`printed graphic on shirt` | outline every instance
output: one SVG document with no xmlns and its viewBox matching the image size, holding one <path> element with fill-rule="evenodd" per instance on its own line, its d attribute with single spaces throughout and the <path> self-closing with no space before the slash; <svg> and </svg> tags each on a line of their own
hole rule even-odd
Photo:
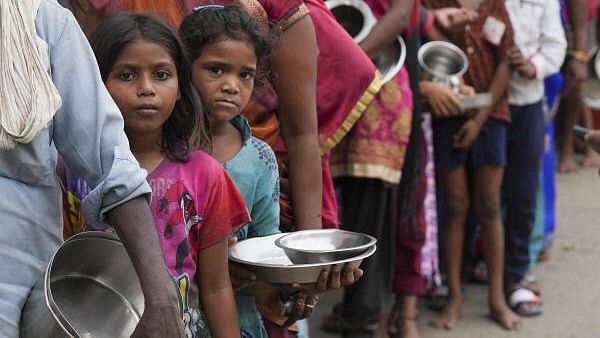
<svg viewBox="0 0 600 338">
<path fill-rule="evenodd" d="M 183 309 L 188 308 L 189 303 L 188 302 L 188 297 L 190 285 L 190 279 L 188 274 L 186 273 L 183 274 L 176 278 L 177 285 L 179 290 L 183 305 Z"/>
<path fill-rule="evenodd" d="M 70 235 L 74 235 L 84 231 L 86 224 L 85 220 L 81 211 L 81 201 L 72 191 L 66 191 L 66 201 L 64 201 L 66 204 L 66 215 L 62 216 L 67 218 L 67 223 L 70 227 Z"/>
<path fill-rule="evenodd" d="M 173 276 L 175 276 L 182 294 L 182 298 L 187 308 L 190 285 L 190 278 L 196 274 L 196 264 L 195 259 L 197 252 L 195 243 L 199 241 L 199 224 L 202 219 L 198 214 L 192 197 L 182 180 L 173 181 L 166 178 L 148 180 L 154 193 L 152 205 L 152 209 L 165 260 Z"/>
</svg>

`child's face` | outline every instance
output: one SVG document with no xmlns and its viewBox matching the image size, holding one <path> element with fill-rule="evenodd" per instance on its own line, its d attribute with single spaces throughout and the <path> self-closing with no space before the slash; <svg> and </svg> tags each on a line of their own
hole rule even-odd
<svg viewBox="0 0 600 338">
<path fill-rule="evenodd" d="M 167 50 L 159 44 L 139 39 L 126 46 L 114 64 L 106 80 L 106 87 L 119 108 L 123 116 L 127 133 L 131 136 L 153 133 L 159 136 L 163 125 L 171 115 L 179 95 L 178 75 L 175 63 Z"/>
<path fill-rule="evenodd" d="M 208 111 L 213 122 L 228 122 L 240 113 L 249 101 L 252 92 L 257 63 L 257 59 L 253 47 L 246 42 L 235 40 L 222 40 L 207 46 L 193 63 L 192 67 L 193 83 L 200 91 L 204 104 Z"/>
</svg>

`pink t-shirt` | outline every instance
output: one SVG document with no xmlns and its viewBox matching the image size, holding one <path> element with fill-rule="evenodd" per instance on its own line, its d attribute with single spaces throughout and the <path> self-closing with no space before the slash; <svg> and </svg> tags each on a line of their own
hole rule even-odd
<svg viewBox="0 0 600 338">
<path fill-rule="evenodd" d="M 152 190 L 151 210 L 159 238 L 162 251 L 167 267 L 177 283 L 184 306 L 184 321 L 187 335 L 193 337 L 203 337 L 208 331 L 208 327 L 200 313 L 199 302 L 198 271 L 203 268 L 197 266 L 198 252 L 225 239 L 251 220 L 243 198 L 232 180 L 221 165 L 209 155 L 201 151 L 190 153 L 189 161 L 184 163 L 165 158 L 155 170 L 147 176 L 147 180 Z M 65 239 L 87 228 L 85 219 L 82 215 L 79 202 L 88 194 L 90 189 L 81 176 L 71 172 L 60 160 L 57 171 L 65 189 L 64 194 L 64 205 Z"/>
<path fill-rule="evenodd" d="M 195 308 L 198 303 L 198 286 L 195 280 L 198 269 L 196 258 L 200 250 L 211 246 L 225 239 L 234 231 L 250 221 L 250 217 L 242 197 L 232 180 L 219 163 L 201 150 L 191 154 L 187 163 L 176 162 L 167 158 L 146 178 L 152 189 L 151 208 L 166 264 L 179 285 L 185 305 Z"/>
</svg>

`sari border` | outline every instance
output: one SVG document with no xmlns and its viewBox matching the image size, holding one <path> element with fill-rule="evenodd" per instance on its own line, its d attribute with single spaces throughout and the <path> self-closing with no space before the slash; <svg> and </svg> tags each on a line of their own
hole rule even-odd
<svg viewBox="0 0 600 338">
<path fill-rule="evenodd" d="M 402 169 L 394 169 L 387 166 L 378 164 L 356 163 L 350 163 L 348 164 L 331 164 L 330 167 L 331 174 L 334 178 L 347 177 L 354 177 L 378 179 L 387 183 L 394 184 L 399 184 L 402 174 Z"/>
<path fill-rule="evenodd" d="M 335 131 L 328 138 L 324 140 L 320 146 L 321 155 L 335 147 L 346 135 L 357 121 L 382 87 L 381 79 L 381 75 L 379 71 L 376 71 L 374 79 L 358 100 L 350 112 Z"/>
<path fill-rule="evenodd" d="M 303 3 L 301 3 L 298 8 L 297 11 L 288 18 L 277 23 L 276 27 L 281 31 L 285 31 L 286 30 L 298 21 L 309 14 L 309 10 L 307 6 Z"/>
</svg>

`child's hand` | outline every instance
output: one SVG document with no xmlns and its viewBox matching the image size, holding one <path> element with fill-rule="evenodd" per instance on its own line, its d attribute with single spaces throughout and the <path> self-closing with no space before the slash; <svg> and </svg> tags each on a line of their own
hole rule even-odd
<svg viewBox="0 0 600 338">
<path fill-rule="evenodd" d="M 518 47 L 512 47 L 508 52 L 508 56 L 511 67 L 516 71 L 517 71 L 520 76 L 526 78 L 534 78 L 536 75 L 536 70 L 534 65 L 524 58 L 523 54 Z"/>
<path fill-rule="evenodd" d="M 452 90 L 452 89 L 444 85 L 427 81 L 422 81 L 420 85 L 421 92 L 425 96 L 431 107 L 433 112 L 436 117 L 448 117 L 461 115 L 464 111 L 457 95 Z"/>
<path fill-rule="evenodd" d="M 318 301 L 318 296 L 315 292 L 299 291 L 291 295 L 288 294 L 289 290 L 283 291 L 277 286 L 264 282 L 257 282 L 255 286 L 255 301 L 258 309 L 263 317 L 280 326 L 284 327 L 288 327 L 295 323 L 297 320 L 310 317 Z"/>
<path fill-rule="evenodd" d="M 458 132 L 454 136 L 454 147 L 461 149 L 466 149 L 470 147 L 473 143 L 477 137 L 479 133 L 481 128 L 481 124 L 475 120 L 471 118 L 472 119 L 468 119 Z"/>
<path fill-rule="evenodd" d="M 479 14 L 475 11 L 464 8 L 447 7 L 433 10 L 436 22 L 440 27 L 448 31 L 453 32 L 459 32 L 463 30 L 466 25 L 476 20 Z"/>
<path fill-rule="evenodd" d="M 354 268 L 349 264 L 345 264 L 342 271 L 341 266 L 337 265 L 333 266 L 329 272 L 325 270 L 322 271 L 317 282 L 304 284 L 294 283 L 292 287 L 311 293 L 322 293 L 348 286 L 358 281 L 363 276 L 363 271 L 358 268 Z"/>
<path fill-rule="evenodd" d="M 301 292 L 293 297 L 293 300 L 289 301 L 286 305 L 286 313 L 287 319 L 282 326 L 284 327 L 288 327 L 295 323 L 296 321 L 301 319 L 308 318 L 312 315 L 314 308 L 318 302 L 318 295 L 314 293 L 309 293 Z"/>
<path fill-rule="evenodd" d="M 459 88 L 459 94 L 465 96 L 471 96 L 476 94 L 475 89 L 471 86 L 467 85 L 462 82 L 461 81 Z"/>
</svg>

